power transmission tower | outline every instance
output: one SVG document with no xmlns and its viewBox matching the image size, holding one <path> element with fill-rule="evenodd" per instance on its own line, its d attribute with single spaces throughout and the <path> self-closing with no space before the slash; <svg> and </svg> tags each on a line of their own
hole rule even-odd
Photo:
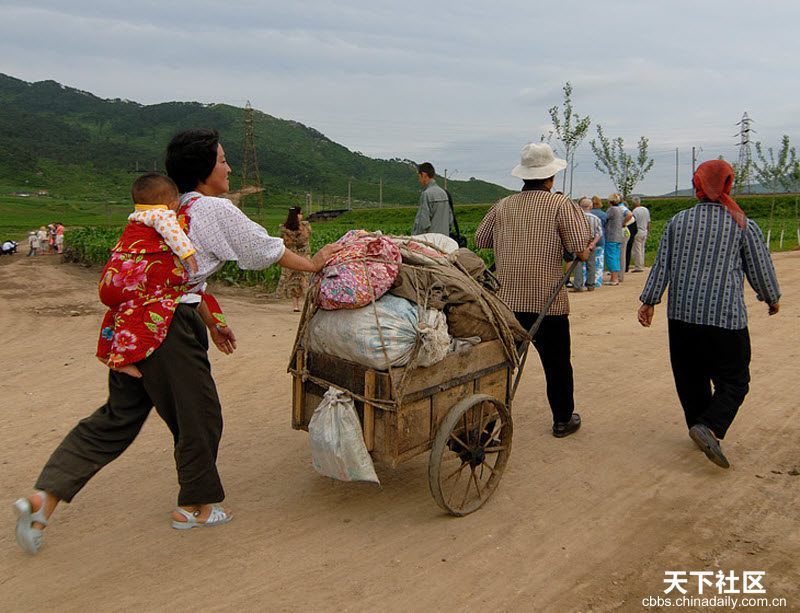
<svg viewBox="0 0 800 613">
<path fill-rule="evenodd" d="M 737 165 L 737 169 L 740 176 L 739 185 L 747 187 L 748 194 L 751 190 L 750 179 L 750 173 L 752 166 L 752 160 L 750 144 L 750 138 L 751 132 L 756 132 L 750 127 L 753 120 L 749 118 L 747 112 L 744 112 L 741 120 L 735 125 L 740 126 L 738 135 L 739 141 L 739 156 Z"/>
<path fill-rule="evenodd" d="M 241 176 L 242 180 L 241 191 L 243 192 L 243 196 L 252 193 L 256 195 L 258 206 L 259 218 L 262 218 L 264 204 L 263 197 L 263 190 L 261 184 L 256 153 L 254 127 L 254 111 L 248 99 L 244 111 L 245 115 L 244 120 L 244 151 Z"/>
</svg>

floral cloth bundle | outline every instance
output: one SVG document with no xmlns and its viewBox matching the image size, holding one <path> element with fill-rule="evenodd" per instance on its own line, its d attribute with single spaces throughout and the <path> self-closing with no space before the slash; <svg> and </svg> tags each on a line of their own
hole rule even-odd
<svg viewBox="0 0 800 613">
<path fill-rule="evenodd" d="M 331 258 L 315 280 L 319 280 L 318 306 L 324 310 L 355 309 L 363 307 L 384 295 L 392 285 L 398 273 L 401 260 L 400 248 L 390 239 L 382 235 L 361 230 L 351 230 L 338 240 L 345 247 Z"/>
</svg>

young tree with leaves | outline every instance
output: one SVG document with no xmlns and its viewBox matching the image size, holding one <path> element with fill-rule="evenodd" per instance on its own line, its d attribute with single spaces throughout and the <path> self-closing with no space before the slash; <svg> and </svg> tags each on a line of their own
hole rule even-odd
<svg viewBox="0 0 800 613">
<path fill-rule="evenodd" d="M 734 171 L 734 182 L 732 190 L 734 194 L 741 194 L 747 187 L 750 174 L 750 169 L 752 166 L 752 162 L 748 165 L 740 164 L 737 162 L 732 162 L 731 165 Z M 724 156 L 719 156 L 719 158 L 724 160 Z"/>
<path fill-rule="evenodd" d="M 623 138 L 608 139 L 601 126 L 597 124 L 598 141 L 592 140 L 590 145 L 596 157 L 595 166 L 597 170 L 609 177 L 616 191 L 622 195 L 623 199 L 627 200 L 635 187 L 651 169 L 654 163 L 653 159 L 648 157 L 648 140 L 645 136 L 640 137 L 637 147 L 637 154 L 634 158 L 625 151 Z"/>
<path fill-rule="evenodd" d="M 757 180 L 771 191 L 782 191 L 789 192 L 795 185 L 793 174 L 797 160 L 795 148 L 791 146 L 789 136 L 784 134 L 781 141 L 781 145 L 776 156 L 772 147 L 767 148 L 765 156 L 761 142 L 756 142 L 755 145 L 758 162 L 752 161 Z"/>
<path fill-rule="evenodd" d="M 572 98 L 572 84 L 568 81 L 563 88 L 564 99 L 561 117 L 559 113 L 559 108 L 556 104 L 548 110 L 553 127 L 547 136 L 542 135 L 541 140 L 550 143 L 554 136 L 562 145 L 564 158 L 567 162 L 572 173 L 571 155 L 574 159 L 574 152 L 586 136 L 590 125 L 590 116 L 581 117 L 573 111 Z M 563 174 L 562 192 L 566 192 L 567 179 L 568 171 Z M 557 147 L 556 152 L 561 153 Z"/>
</svg>

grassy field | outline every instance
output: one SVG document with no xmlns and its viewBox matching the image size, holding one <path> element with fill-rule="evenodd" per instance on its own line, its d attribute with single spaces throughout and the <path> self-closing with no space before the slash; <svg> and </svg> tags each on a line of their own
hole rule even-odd
<svg viewBox="0 0 800 613">
<path fill-rule="evenodd" d="M 9 238 L 24 239 L 27 231 L 54 221 L 61 221 L 67 227 L 66 242 L 75 260 L 94 265 L 102 265 L 119 234 L 131 207 L 128 203 L 60 200 L 47 197 L 0 197 L 0 241 Z M 350 211 L 333 220 L 313 223 L 312 249 L 316 250 L 326 243 L 334 241 L 351 228 L 380 230 L 388 234 L 406 234 L 410 231 L 416 211 L 415 206 Z M 797 247 L 796 196 L 743 196 L 739 201 L 748 215 L 758 223 L 765 235 L 772 227 L 770 249 L 779 251 L 781 226 L 784 231 L 783 250 Z M 661 235 L 668 220 L 677 212 L 693 205 L 695 199 L 679 198 L 675 199 L 654 199 L 647 202 L 652 214 L 652 228 L 647 244 L 648 264 L 652 261 Z M 217 276 L 232 284 L 255 285 L 273 289 L 281 272 L 275 267 L 262 271 L 242 271 L 230 262 Z M 468 238 L 470 248 L 475 249 L 474 233 L 490 204 L 456 206 L 460 229 Z M 266 207 L 261 210 L 249 205 L 244 211 L 274 234 L 286 215 L 286 207 Z M 477 250 L 489 264 L 494 259 L 490 250 Z"/>
</svg>

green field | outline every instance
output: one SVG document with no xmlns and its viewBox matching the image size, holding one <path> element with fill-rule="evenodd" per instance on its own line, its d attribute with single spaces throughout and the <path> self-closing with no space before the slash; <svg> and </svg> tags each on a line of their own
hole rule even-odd
<svg viewBox="0 0 800 613">
<path fill-rule="evenodd" d="M 9 238 L 23 239 L 27 231 L 54 221 L 61 221 L 67 227 L 66 244 L 74 260 L 93 265 L 102 265 L 107 258 L 109 248 L 115 243 L 131 207 L 126 203 L 79 202 L 42 197 L 0 197 L 0 241 Z M 326 243 L 334 241 L 351 228 L 380 230 L 388 234 L 406 234 L 410 231 L 416 210 L 413 206 L 392 208 L 353 210 L 333 220 L 313 223 L 312 249 L 316 250 Z M 749 216 L 757 222 L 766 236 L 768 229 L 772 228 L 770 249 L 778 252 L 781 226 L 784 230 L 783 250 L 797 247 L 796 198 L 792 196 L 759 196 L 743 197 L 738 200 Z M 654 199 L 646 202 L 652 213 L 652 230 L 647 243 L 648 265 L 652 260 L 666 222 L 677 212 L 693 205 L 695 199 L 680 198 L 676 199 Z M 261 271 L 242 271 L 230 262 L 218 274 L 218 278 L 233 284 L 262 286 L 268 289 L 273 289 L 281 273 L 277 266 Z M 474 232 L 490 205 L 457 205 L 456 210 L 461 230 L 468 238 L 470 248 L 474 249 Z M 266 207 L 260 211 L 255 206 L 247 206 L 245 212 L 275 234 L 286 213 L 286 207 Z M 487 263 L 492 263 L 492 251 L 478 250 Z"/>
</svg>

